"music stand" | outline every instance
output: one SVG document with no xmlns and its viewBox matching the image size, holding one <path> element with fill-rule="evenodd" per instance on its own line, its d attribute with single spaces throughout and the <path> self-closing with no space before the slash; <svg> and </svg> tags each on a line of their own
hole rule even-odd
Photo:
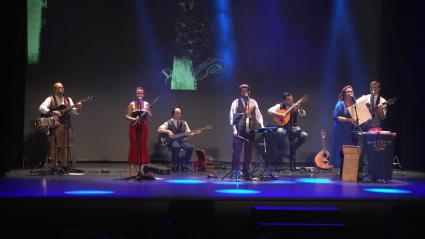
<svg viewBox="0 0 425 239">
<path fill-rule="evenodd" d="M 253 175 L 256 171 L 260 172 L 257 180 L 264 181 L 275 179 L 272 175 L 271 172 L 268 176 L 264 175 L 266 171 L 270 172 L 269 166 L 271 166 L 265 161 L 269 161 L 270 164 L 270 160 L 264 159 L 263 155 L 267 156 L 267 145 L 266 140 L 265 138 L 267 134 L 271 133 L 275 133 L 277 129 L 277 127 L 265 127 L 263 128 L 256 129 L 251 131 L 251 133 L 255 134 L 259 134 L 261 135 L 262 143 L 258 143 L 258 146 L 262 147 L 263 152 L 257 152 L 257 154 L 259 161 L 256 167 L 252 170 L 250 174 Z"/>
<path fill-rule="evenodd" d="M 71 128 L 71 119 L 69 114 L 67 113 L 65 113 L 65 117 L 64 126 L 65 126 L 66 142 L 65 149 L 63 150 L 66 150 L 66 159 L 63 159 L 67 161 L 68 164 L 66 169 L 65 167 L 64 169 L 66 174 L 66 170 L 68 173 L 84 173 L 84 170 L 78 169 L 76 167 L 75 159 L 71 159 L 71 151 L 69 141 L 70 143 L 70 136 L 69 131 Z M 74 167 L 75 165 L 75 169 Z"/>
</svg>

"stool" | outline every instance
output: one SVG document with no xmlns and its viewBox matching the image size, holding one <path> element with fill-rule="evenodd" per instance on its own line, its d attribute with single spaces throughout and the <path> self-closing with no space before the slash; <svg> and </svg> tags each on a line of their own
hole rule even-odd
<svg viewBox="0 0 425 239">
<path fill-rule="evenodd" d="M 70 144 L 68 146 L 68 150 L 67 159 L 63 159 L 66 160 L 67 160 L 69 168 L 76 168 L 76 163 L 74 155 L 74 151 L 73 150 L 74 146 Z M 58 163 L 58 153 L 62 146 L 58 144 L 56 147 L 56 154 L 55 152 L 56 158 L 56 163 Z"/>
</svg>

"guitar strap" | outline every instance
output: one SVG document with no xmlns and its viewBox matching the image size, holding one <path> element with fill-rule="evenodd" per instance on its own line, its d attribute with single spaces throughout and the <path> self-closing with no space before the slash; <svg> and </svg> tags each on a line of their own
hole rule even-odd
<svg viewBox="0 0 425 239">
<path fill-rule="evenodd" d="M 51 100 L 49 108 L 50 109 L 58 107 L 57 101 L 55 96 L 53 94 L 51 97 Z M 53 106 L 52 104 L 53 102 Z"/>
</svg>

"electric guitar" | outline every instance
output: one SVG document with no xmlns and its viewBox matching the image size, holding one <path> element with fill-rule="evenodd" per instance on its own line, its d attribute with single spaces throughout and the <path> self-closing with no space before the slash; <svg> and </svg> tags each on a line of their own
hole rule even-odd
<svg viewBox="0 0 425 239">
<path fill-rule="evenodd" d="M 281 109 L 275 112 L 279 114 L 284 117 L 282 118 L 273 115 L 272 118 L 272 119 L 277 126 L 285 126 L 290 120 L 291 115 L 291 111 L 296 107 L 302 103 L 303 103 L 308 100 L 309 96 L 307 94 L 300 98 L 300 99 L 287 109 Z"/>
<path fill-rule="evenodd" d="M 314 161 L 317 167 L 323 169 L 330 169 L 334 167 L 330 164 L 329 163 L 329 155 L 330 157 L 329 150 L 328 152 L 325 148 L 325 144 L 326 132 L 322 129 L 320 133 L 322 140 L 322 145 L 323 147 L 321 151 L 317 153 L 317 154 L 314 159 Z"/>
<path fill-rule="evenodd" d="M 197 133 L 201 133 L 202 131 L 212 129 L 212 126 L 210 125 L 205 126 L 207 127 L 199 128 L 197 129 L 189 132 L 185 132 L 177 134 L 175 134 L 173 138 L 171 138 L 167 135 L 169 134 L 159 134 L 159 144 L 164 147 L 168 146 L 175 140 L 182 138 L 196 135 L 195 132 Z M 193 134 L 195 135 L 192 135 Z"/>
<path fill-rule="evenodd" d="M 70 106 L 66 107 L 65 105 L 61 105 L 57 107 L 51 109 L 51 111 L 59 111 L 61 114 L 61 116 L 52 116 L 49 114 L 42 114 L 41 117 L 35 120 L 35 126 L 40 129 L 45 128 L 53 129 L 60 125 L 60 123 L 64 122 L 69 116 L 67 112 L 74 108 L 76 104 L 90 102 L 93 98 L 93 96 L 87 96 L 76 103 Z"/>
</svg>

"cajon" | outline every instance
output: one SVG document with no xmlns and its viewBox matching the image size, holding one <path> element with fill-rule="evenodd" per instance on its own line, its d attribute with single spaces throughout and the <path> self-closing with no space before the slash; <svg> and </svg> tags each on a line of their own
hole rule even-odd
<svg viewBox="0 0 425 239">
<path fill-rule="evenodd" d="M 359 159 L 360 153 L 360 146 L 350 145 L 343 145 L 343 150 L 344 158 L 342 172 L 342 181 L 357 182 L 358 178 Z"/>
</svg>

